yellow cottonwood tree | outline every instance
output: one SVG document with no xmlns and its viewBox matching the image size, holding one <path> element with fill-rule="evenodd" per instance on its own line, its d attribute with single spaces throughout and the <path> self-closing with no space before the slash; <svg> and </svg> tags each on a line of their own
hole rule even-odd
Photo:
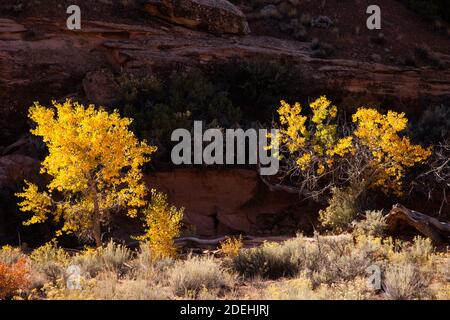
<svg viewBox="0 0 450 320">
<path fill-rule="evenodd" d="M 278 111 L 279 117 L 278 134 L 277 138 L 280 145 L 280 158 L 286 163 L 281 166 L 284 175 L 289 176 L 291 182 L 298 183 L 300 192 L 311 194 L 315 199 L 320 194 L 335 187 L 342 187 L 349 183 L 356 183 L 368 188 L 381 188 L 384 192 L 391 191 L 401 195 L 402 189 L 402 181 L 407 169 L 424 162 L 432 153 L 431 149 L 412 144 L 408 137 L 402 135 L 408 121 L 404 114 L 390 111 L 386 114 L 381 114 L 377 110 L 369 108 L 359 108 L 352 118 L 357 128 L 347 127 L 345 131 L 336 124 L 337 108 L 326 97 L 322 96 L 310 104 L 311 116 L 302 115 L 302 107 L 298 102 L 292 105 L 282 100 Z"/>
<path fill-rule="evenodd" d="M 156 259 L 168 257 L 174 257 L 177 253 L 177 249 L 174 242 L 174 238 L 180 235 L 182 220 L 183 218 L 184 208 L 178 209 L 174 206 L 169 205 L 166 194 L 159 192 L 152 188 L 151 193 L 151 201 L 148 207 L 143 210 L 144 218 L 144 227 L 147 229 L 145 234 L 137 238 L 139 240 L 148 240 L 150 247 L 152 253 Z"/>
<path fill-rule="evenodd" d="M 54 102 L 52 107 L 48 108 L 36 103 L 29 109 L 29 116 L 37 125 L 31 131 L 34 135 L 41 136 L 48 149 L 49 153 L 42 164 L 41 173 L 50 175 L 51 180 L 44 191 L 39 191 L 37 186 L 27 182 L 23 192 L 16 194 L 23 200 L 19 204 L 21 211 L 35 214 L 24 224 L 44 223 L 51 215 L 56 222 L 62 223 L 62 228 L 57 234 L 64 232 L 93 236 L 97 246 L 101 246 L 101 227 L 108 222 L 108 217 L 112 210 L 126 208 L 128 216 L 135 216 L 138 208 L 145 205 L 146 187 L 142 179 L 142 166 L 150 160 L 150 155 L 156 151 L 155 147 L 147 145 L 145 141 L 140 142 L 128 128 L 133 120 L 121 117 L 116 111 L 109 113 L 92 105 L 86 106 L 68 100 L 62 104 Z"/>
</svg>

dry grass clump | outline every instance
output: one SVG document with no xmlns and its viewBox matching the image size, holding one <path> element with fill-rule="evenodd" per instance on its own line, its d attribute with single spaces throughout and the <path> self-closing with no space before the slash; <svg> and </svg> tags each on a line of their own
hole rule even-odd
<svg viewBox="0 0 450 320">
<path fill-rule="evenodd" d="M 65 269 L 69 266 L 70 262 L 70 258 L 68 254 L 62 248 L 58 247 L 56 242 L 50 242 L 36 249 L 31 253 L 30 257 L 32 268 L 35 271 L 45 276 L 50 282 L 55 282 L 59 279 L 65 275 Z"/>
<path fill-rule="evenodd" d="M 384 293 L 387 298 L 395 300 L 408 300 L 430 298 L 430 293 L 428 287 L 430 283 L 430 279 L 426 274 L 422 272 L 418 266 L 411 263 L 404 263 L 400 264 L 389 265 L 386 270 L 384 280 Z"/>
<path fill-rule="evenodd" d="M 205 257 L 190 257 L 186 260 L 177 262 L 172 268 L 168 270 L 168 276 L 170 285 L 174 293 L 179 296 L 196 296 L 203 290 L 217 290 L 218 293 L 224 292 L 234 287 L 237 278 L 232 274 L 226 271 L 221 265 L 219 261 L 211 257 L 207 256 Z"/>
<path fill-rule="evenodd" d="M 165 287 L 156 281 L 157 277 L 147 278 L 140 277 L 140 275 L 131 273 L 123 276 L 111 271 L 102 271 L 93 278 L 80 277 L 79 288 L 72 288 L 68 287 L 67 281 L 62 278 L 55 283 L 48 283 L 40 290 L 39 294 L 47 299 L 54 300 L 160 300 L 172 298 L 172 293 L 169 287 Z"/>
<path fill-rule="evenodd" d="M 243 250 L 237 255 L 233 261 L 233 268 L 239 273 L 247 277 L 259 276 L 263 278 L 272 279 L 277 279 L 283 277 L 291 277 L 296 275 L 300 272 L 304 272 L 312 281 L 315 287 L 321 283 L 331 283 L 341 279 L 347 280 L 365 273 L 365 269 L 373 262 L 373 254 L 369 247 L 357 247 L 350 236 L 329 238 L 318 236 L 312 241 L 300 236 L 281 244 L 266 243 L 262 247 Z"/>
<path fill-rule="evenodd" d="M 276 243 L 264 243 L 262 246 L 255 248 L 241 250 L 233 259 L 232 264 L 234 270 L 248 278 L 259 276 L 268 279 L 275 279 L 283 277 L 295 275 L 299 270 L 299 266 L 295 246 L 285 244 L 281 245 Z"/>
<path fill-rule="evenodd" d="M 279 300 L 365 300 L 374 298 L 373 291 L 370 290 L 365 279 L 361 277 L 358 277 L 351 281 L 341 281 L 328 285 L 324 284 L 315 289 L 309 277 L 301 275 L 294 279 L 286 280 L 279 283 L 273 284 L 268 287 L 265 292 L 265 298 Z"/>
<path fill-rule="evenodd" d="M 91 277 L 95 277 L 99 273 L 106 270 L 118 273 L 119 274 L 123 273 L 128 269 L 127 264 L 132 259 L 132 252 L 127 248 L 124 245 L 116 244 L 111 241 L 105 246 L 95 249 L 88 248 L 74 256 L 71 264 L 80 266 L 82 272 L 87 274 Z"/>
<path fill-rule="evenodd" d="M 9 265 L 15 263 L 16 263 L 19 259 L 27 257 L 22 252 L 20 248 L 15 248 L 11 246 L 7 245 L 3 246 L 0 250 L 0 263 Z"/>
</svg>

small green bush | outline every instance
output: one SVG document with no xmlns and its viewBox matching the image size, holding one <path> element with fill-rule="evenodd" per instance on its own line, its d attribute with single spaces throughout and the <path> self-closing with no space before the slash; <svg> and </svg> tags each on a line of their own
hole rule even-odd
<svg viewBox="0 0 450 320">
<path fill-rule="evenodd" d="M 355 235 L 364 235 L 376 237 L 381 237 L 385 234 L 387 226 L 386 220 L 382 210 L 376 211 L 366 211 L 364 220 L 360 221 L 355 225 L 354 230 Z"/>
<path fill-rule="evenodd" d="M 326 209 L 319 212 L 319 220 L 324 228 L 332 231 L 336 233 L 340 233 L 348 229 L 351 224 L 358 214 L 358 202 L 359 193 L 355 188 L 349 187 L 344 189 L 334 188 L 332 190 L 332 196 L 328 202 L 328 206 Z"/>
</svg>

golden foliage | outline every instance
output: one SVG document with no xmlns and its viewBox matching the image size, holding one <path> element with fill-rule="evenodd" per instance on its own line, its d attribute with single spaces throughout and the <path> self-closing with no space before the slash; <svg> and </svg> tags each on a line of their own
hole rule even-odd
<svg viewBox="0 0 450 320">
<path fill-rule="evenodd" d="M 353 122 L 357 123 L 357 128 L 353 134 L 359 138 L 362 144 L 368 148 L 372 156 L 372 164 L 374 175 L 372 186 L 376 187 L 380 187 L 386 191 L 390 189 L 399 194 L 401 193 L 401 181 L 405 173 L 406 168 L 414 166 L 415 164 L 424 162 L 431 154 L 431 148 L 425 149 L 418 145 L 413 145 L 408 137 L 402 136 L 398 134 L 406 128 L 408 122 L 404 113 L 400 113 L 389 111 L 386 115 L 380 114 L 377 110 L 368 108 L 359 108 L 357 112 L 353 115 Z"/>
<path fill-rule="evenodd" d="M 243 243 L 242 236 L 241 236 L 237 238 L 235 237 L 230 237 L 220 243 L 221 251 L 227 256 L 233 258 L 237 256 L 239 252 L 243 247 Z"/>
<path fill-rule="evenodd" d="M 151 251 L 155 258 L 174 257 L 178 253 L 174 242 L 174 238 L 180 235 L 181 224 L 183 217 L 184 208 L 178 209 L 174 206 L 170 206 L 167 201 L 167 197 L 168 196 L 153 189 L 151 191 L 151 202 L 147 208 L 143 210 L 144 216 L 144 225 L 146 229 L 146 233 L 138 238 L 140 241 L 148 240 L 151 250 Z"/>
<path fill-rule="evenodd" d="M 316 175 L 320 176 L 332 170 L 336 160 L 348 157 L 365 149 L 369 155 L 368 163 L 359 174 L 359 179 L 368 181 L 368 187 L 381 188 L 385 191 L 393 191 L 400 195 L 402 187 L 402 179 L 407 169 L 426 160 L 432 154 L 431 149 L 412 144 L 409 138 L 401 135 L 407 125 L 407 120 L 404 113 L 397 113 L 390 110 L 385 116 L 374 109 L 360 107 L 351 119 L 356 123 L 356 128 L 349 136 L 339 137 L 337 125 L 333 123 L 337 115 L 337 108 L 323 95 L 309 105 L 312 113 L 309 117 L 302 115 L 302 106 L 298 103 L 291 105 L 282 100 L 278 110 L 280 126 L 278 136 L 278 140 L 284 153 L 280 157 L 287 155 L 301 171 L 310 171 L 312 166 Z"/>
<path fill-rule="evenodd" d="M 86 106 L 68 100 L 62 104 L 54 102 L 50 109 L 36 103 L 29 111 L 29 116 L 37 125 L 31 132 L 35 135 L 42 137 L 48 148 L 49 154 L 42 163 L 41 173 L 50 175 L 52 179 L 44 191 L 40 192 L 37 186 L 28 182 L 23 192 L 16 195 L 24 200 L 19 203 L 20 210 L 35 214 L 24 224 L 43 223 L 51 214 L 56 222 L 63 221 L 62 231 L 69 233 L 74 232 L 81 232 L 92 229 L 94 222 L 105 223 L 108 211 L 113 208 L 126 207 L 130 216 L 136 216 L 136 209 L 145 205 L 146 188 L 142 180 L 141 167 L 150 160 L 149 156 L 157 149 L 139 141 L 128 128 L 133 120 L 120 117 L 117 111 L 109 113 L 92 105 Z"/>
<path fill-rule="evenodd" d="M 333 105 L 324 95 L 318 99 L 309 105 L 312 113 L 309 119 L 301 114 L 302 108 L 299 103 L 291 105 L 284 101 L 281 101 L 281 105 L 278 111 L 281 126 L 278 135 L 279 143 L 286 146 L 289 153 L 294 156 L 295 161 L 301 170 L 308 170 L 314 163 L 316 172 L 319 176 L 324 173 L 326 168 L 332 167 L 333 157 L 338 156 L 342 157 L 353 151 L 352 137 L 347 137 L 339 139 L 337 133 L 337 125 L 332 123 L 337 116 L 337 107 Z"/>
</svg>

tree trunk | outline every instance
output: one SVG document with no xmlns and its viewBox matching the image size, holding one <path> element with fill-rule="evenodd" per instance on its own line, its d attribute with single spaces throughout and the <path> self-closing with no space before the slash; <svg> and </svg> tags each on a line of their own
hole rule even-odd
<svg viewBox="0 0 450 320">
<path fill-rule="evenodd" d="M 94 183 L 91 183 L 91 188 L 93 196 L 94 210 L 92 219 L 93 229 L 93 234 L 96 245 L 96 247 L 101 247 L 102 245 L 101 233 L 100 214 L 101 214 L 99 205 L 98 201 L 98 197 L 97 190 Z"/>
</svg>

